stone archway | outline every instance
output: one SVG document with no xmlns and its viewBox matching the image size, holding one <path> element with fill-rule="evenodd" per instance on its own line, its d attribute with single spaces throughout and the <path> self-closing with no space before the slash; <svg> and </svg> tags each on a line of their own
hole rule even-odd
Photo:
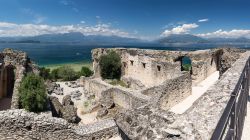
<svg viewBox="0 0 250 140">
<path fill-rule="evenodd" d="M 11 106 L 11 101 L 13 93 L 14 86 L 15 80 L 15 67 L 11 65 L 7 65 L 9 66 L 6 66 L 1 69 L 0 78 L 0 110 L 2 110 L 9 109 Z"/>
</svg>

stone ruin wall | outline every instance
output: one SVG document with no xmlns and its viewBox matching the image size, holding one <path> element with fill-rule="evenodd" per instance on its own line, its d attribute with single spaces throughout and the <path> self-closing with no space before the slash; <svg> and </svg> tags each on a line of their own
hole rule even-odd
<svg viewBox="0 0 250 140">
<path fill-rule="evenodd" d="M 223 56 L 221 57 L 230 58 L 227 62 L 224 63 L 232 64 L 228 70 L 222 74 L 219 80 L 204 93 L 200 98 L 196 100 L 193 104 L 187 111 L 182 114 L 175 114 L 169 111 L 165 111 L 161 109 L 158 109 L 150 105 L 146 105 L 132 110 L 121 111 L 116 117 L 116 122 L 120 129 L 131 139 L 136 139 L 140 140 L 147 139 L 154 139 L 189 140 L 208 140 L 210 139 L 219 120 L 231 96 L 233 91 L 237 84 L 241 74 L 243 70 L 250 55 L 250 51 L 243 53 L 245 51 L 238 51 L 237 49 L 236 55 Z M 236 51 L 230 49 L 225 51 L 224 55 L 227 54 L 231 54 L 231 51 Z"/>
<path fill-rule="evenodd" d="M 71 140 L 76 139 L 93 140 L 107 139 L 112 137 L 119 136 L 118 128 L 116 124 L 113 119 L 103 120 L 98 122 L 90 125 L 85 125 L 79 126 L 68 123 L 66 120 L 58 118 L 52 117 L 47 116 L 42 114 L 40 115 L 33 113 L 28 112 L 19 109 L 19 110 L 0 111 L 0 131 L 1 139 L 16 139 L 21 140 L 44 139 L 48 139 L 53 140 L 64 139 Z"/>
<path fill-rule="evenodd" d="M 232 94 L 232 93 L 236 86 L 239 80 L 245 66 L 250 56 L 250 51 L 248 51 L 236 57 L 240 57 L 226 72 L 221 75 L 220 79 L 203 94 L 199 99 L 194 102 L 194 105 L 183 114 L 177 117 L 175 122 L 170 125 L 169 124 L 169 128 L 178 128 L 182 132 L 181 139 L 199 139 L 206 140 L 210 139 L 213 133 L 215 128 L 219 121 Z"/>
<path fill-rule="evenodd" d="M 166 81 L 160 85 L 153 87 L 150 88 L 142 91 L 142 94 L 144 94 L 151 97 L 149 104 L 156 108 L 158 108 L 159 106 L 160 109 L 167 110 L 182 101 L 187 97 L 192 94 L 192 82 L 190 74 L 187 72 L 182 72 L 184 73 L 180 76 Z"/>
<path fill-rule="evenodd" d="M 150 101 L 150 97 L 144 95 L 137 91 L 130 91 L 126 89 L 122 88 L 112 87 L 114 88 L 111 88 L 102 92 L 102 94 L 103 98 L 107 98 L 107 96 L 113 100 L 115 104 L 116 104 L 124 108 L 125 109 L 132 109 L 137 108 L 146 104 Z"/>
<path fill-rule="evenodd" d="M 25 52 L 18 51 L 10 49 L 6 49 L 1 53 L 0 54 L 1 58 L 0 63 L 2 64 L 0 69 L 1 74 L 0 75 L 0 87 L 1 85 L 0 97 L 6 97 L 6 91 L 3 91 L 7 89 L 9 85 L 5 85 L 8 83 L 6 83 L 8 76 L 9 70 L 13 70 L 15 72 L 14 75 L 10 75 L 13 76 L 15 76 L 15 79 L 12 98 L 11 104 L 11 108 L 15 109 L 19 108 L 19 104 L 18 99 L 19 98 L 18 93 L 18 88 L 22 79 L 27 72 L 31 72 L 38 73 L 39 71 L 37 66 L 32 63 Z"/>
<path fill-rule="evenodd" d="M 120 86 L 114 86 L 109 84 L 105 82 L 100 79 L 90 79 L 85 81 L 85 89 L 92 94 L 94 94 L 97 100 L 101 100 L 104 98 L 111 98 L 114 102 L 116 104 L 124 108 L 129 109 L 136 108 L 149 102 L 149 97 L 145 95 L 141 94 L 141 92 L 140 91 L 122 87 Z"/>
<path fill-rule="evenodd" d="M 117 52 L 121 56 L 122 66 L 122 77 L 128 78 L 132 78 L 139 81 L 147 87 L 150 87 L 158 85 L 169 79 L 171 79 L 181 75 L 181 61 L 184 56 L 191 58 L 192 70 L 191 74 L 194 85 L 198 83 L 206 78 L 212 73 L 216 71 L 220 70 L 220 58 L 224 49 L 203 50 L 195 51 L 174 51 L 156 50 L 136 49 L 114 48 L 106 49 L 100 48 L 98 49 L 93 49 L 92 52 L 93 64 L 93 68 L 95 72 L 94 76 L 100 78 L 100 73 L 99 62 L 100 56 L 107 53 L 108 51 L 113 50 Z"/>
</svg>

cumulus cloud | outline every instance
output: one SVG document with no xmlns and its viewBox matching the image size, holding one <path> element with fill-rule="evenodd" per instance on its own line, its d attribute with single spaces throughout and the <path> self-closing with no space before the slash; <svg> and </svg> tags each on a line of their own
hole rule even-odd
<svg viewBox="0 0 250 140">
<path fill-rule="evenodd" d="M 114 35 L 124 37 L 133 37 L 127 32 L 125 32 L 119 29 L 115 29 L 110 26 L 112 25 L 106 24 L 98 24 L 93 26 L 81 25 L 68 25 L 54 26 L 43 24 L 19 24 L 7 22 L 0 22 L 0 30 L 1 32 L 0 37 L 5 37 L 24 36 L 33 36 L 45 34 L 55 34 L 62 33 L 79 32 L 83 33 L 85 35 L 100 35 L 109 36 Z"/>
<path fill-rule="evenodd" d="M 160 35 L 163 36 L 168 36 L 172 34 L 185 34 L 190 32 L 191 30 L 196 28 L 200 26 L 195 23 L 190 23 L 192 24 L 183 24 L 179 26 L 175 27 L 171 29 L 167 29 Z"/>
<path fill-rule="evenodd" d="M 214 32 L 206 33 L 202 34 L 198 34 L 196 35 L 201 37 L 208 38 L 214 38 L 218 37 L 223 38 L 234 38 L 245 37 L 250 38 L 250 30 L 234 29 L 229 31 L 225 31 L 225 30 L 220 29 Z"/>
<path fill-rule="evenodd" d="M 206 22 L 210 20 L 206 18 L 207 19 L 201 19 L 197 21 L 199 22 Z"/>
</svg>

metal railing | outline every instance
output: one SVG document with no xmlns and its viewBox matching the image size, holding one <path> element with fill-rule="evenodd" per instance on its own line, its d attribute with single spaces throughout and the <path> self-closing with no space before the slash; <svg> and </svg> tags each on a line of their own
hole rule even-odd
<svg viewBox="0 0 250 140">
<path fill-rule="evenodd" d="M 248 60 L 246 64 L 238 82 L 236 86 L 224 111 L 217 125 L 211 138 L 211 140 L 240 140 L 241 138 L 242 133 L 244 124 L 245 117 L 247 112 L 247 105 L 249 93 L 249 82 L 250 77 L 249 73 L 250 67 L 250 60 L 248 57 Z"/>
</svg>

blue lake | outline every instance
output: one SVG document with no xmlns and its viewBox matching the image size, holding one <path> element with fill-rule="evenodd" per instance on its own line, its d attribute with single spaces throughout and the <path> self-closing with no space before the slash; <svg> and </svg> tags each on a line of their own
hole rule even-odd
<svg viewBox="0 0 250 140">
<path fill-rule="evenodd" d="M 115 47 L 113 46 L 89 46 L 78 44 L 46 43 L 39 43 L 31 44 L 33 43 L 28 44 L 20 43 L 0 43 L 0 51 L 1 51 L 5 48 L 11 48 L 24 51 L 28 53 L 29 57 L 34 61 L 40 65 L 62 64 L 67 63 L 87 62 L 91 62 L 91 50 L 94 48 L 100 48 Z M 166 50 L 187 50 L 185 51 L 194 50 L 207 49 L 217 47 L 232 46 L 240 48 L 250 48 L 250 44 L 243 44 L 225 45 L 219 44 L 221 45 L 215 44 L 195 44 L 167 45 L 165 46 L 149 44 L 149 45 L 124 46 L 120 46 L 118 47 L 131 48 L 145 48 L 149 49 Z"/>
</svg>

